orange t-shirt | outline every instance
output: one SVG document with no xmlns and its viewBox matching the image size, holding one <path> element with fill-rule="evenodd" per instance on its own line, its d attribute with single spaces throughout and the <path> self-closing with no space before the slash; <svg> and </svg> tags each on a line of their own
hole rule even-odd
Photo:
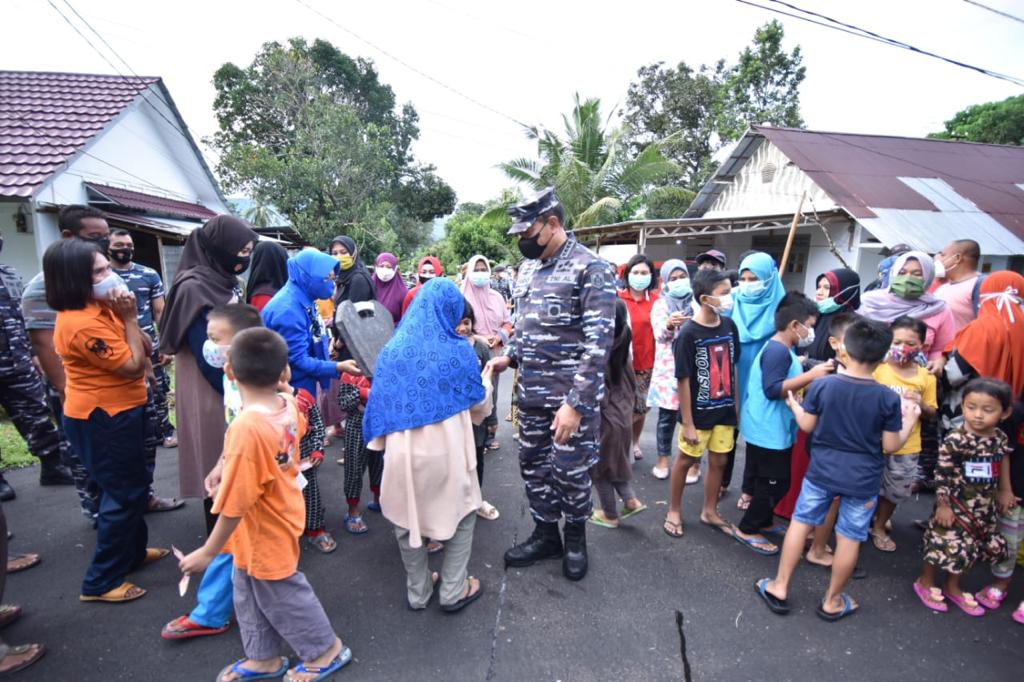
<svg viewBox="0 0 1024 682">
<path fill-rule="evenodd" d="M 57 313 L 53 337 L 56 351 L 62 357 L 66 378 L 64 412 L 68 417 L 86 420 L 98 406 L 111 416 L 146 403 L 147 391 L 144 377 L 132 379 L 117 375 L 115 371 L 131 360 L 131 350 L 126 339 L 124 323 L 108 307 L 92 302 L 83 309 L 61 311 Z"/>
<path fill-rule="evenodd" d="M 281 580 L 296 573 L 299 557 L 298 539 L 305 527 L 305 510 L 303 497 L 298 481 L 299 442 L 305 431 L 305 422 L 298 413 L 293 397 L 281 394 L 285 404 L 279 410 L 271 412 L 254 407 L 244 408 L 227 428 L 224 445 L 224 465 L 221 483 L 211 511 L 228 517 L 242 519 L 222 551 L 232 553 L 235 567 L 245 570 L 252 578 L 264 580 Z"/>
</svg>

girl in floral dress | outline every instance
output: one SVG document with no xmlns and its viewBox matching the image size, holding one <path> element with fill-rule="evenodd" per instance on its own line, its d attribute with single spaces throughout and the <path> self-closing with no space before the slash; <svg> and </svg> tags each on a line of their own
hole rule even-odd
<svg viewBox="0 0 1024 682">
<path fill-rule="evenodd" d="M 947 599 L 970 616 L 983 616 L 985 611 L 972 594 L 960 590 L 960 578 L 978 561 L 991 564 L 1005 560 L 1007 549 L 1005 539 L 998 530 L 998 513 L 1005 513 L 1013 504 L 1010 473 L 1010 448 L 1007 437 L 997 426 L 1010 415 L 1012 396 L 1010 386 L 999 380 L 980 378 L 971 381 L 964 391 L 963 402 L 964 424 L 947 434 L 941 447 L 935 472 L 936 490 L 935 510 L 924 535 L 924 559 L 921 576 L 913 584 L 915 593 L 927 608 L 941 612 L 948 611 Z M 945 587 L 940 590 L 936 585 L 937 570 L 946 571 Z"/>
</svg>

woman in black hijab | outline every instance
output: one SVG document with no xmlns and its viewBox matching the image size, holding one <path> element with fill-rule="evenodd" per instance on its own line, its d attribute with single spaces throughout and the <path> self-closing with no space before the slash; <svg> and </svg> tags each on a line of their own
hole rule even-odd
<svg viewBox="0 0 1024 682">
<path fill-rule="evenodd" d="M 829 326 L 834 315 L 844 312 L 855 312 L 860 306 L 860 277 L 855 271 L 845 268 L 839 268 L 821 274 L 816 281 L 816 301 L 820 314 L 815 326 L 815 340 L 808 349 L 807 355 L 810 360 L 825 361 L 835 358 L 835 353 L 829 343 Z"/>
<path fill-rule="evenodd" d="M 288 254 L 284 247 L 273 241 L 265 240 L 257 243 L 253 251 L 250 271 L 246 289 L 246 302 L 261 310 L 275 293 L 283 287 L 288 278 L 287 265 Z"/>
<path fill-rule="evenodd" d="M 347 236 L 339 235 L 332 240 L 329 249 L 330 254 L 338 259 L 340 264 L 340 269 L 334 301 L 336 305 L 346 300 L 354 303 L 375 300 L 375 292 L 371 275 L 363 262 L 357 253 L 357 248 L 354 240 Z"/>
</svg>

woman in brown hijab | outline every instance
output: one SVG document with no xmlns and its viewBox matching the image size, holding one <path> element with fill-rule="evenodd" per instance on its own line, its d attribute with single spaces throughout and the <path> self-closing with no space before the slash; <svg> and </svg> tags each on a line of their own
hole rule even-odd
<svg viewBox="0 0 1024 682">
<path fill-rule="evenodd" d="M 161 321 L 161 352 L 175 356 L 176 378 L 175 396 L 179 445 L 179 477 L 182 496 L 206 498 L 204 479 L 220 457 L 225 430 L 223 395 L 223 369 L 209 364 L 201 352 L 207 339 L 207 313 L 214 307 L 243 300 L 238 278 L 249 266 L 250 256 L 258 236 L 245 221 L 230 215 L 219 215 L 188 236 L 169 294 Z M 208 531 L 212 528 L 213 519 L 209 512 L 210 500 L 205 499 Z"/>
</svg>

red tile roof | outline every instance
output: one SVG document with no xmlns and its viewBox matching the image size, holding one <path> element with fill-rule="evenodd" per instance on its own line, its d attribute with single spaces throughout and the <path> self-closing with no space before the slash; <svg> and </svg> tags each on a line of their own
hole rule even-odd
<svg viewBox="0 0 1024 682">
<path fill-rule="evenodd" d="M 160 81 L 153 77 L 138 78 L 109 75 L 0 71 L 0 196 L 27 197 L 64 163 L 93 138 L 149 85 Z"/>
<path fill-rule="evenodd" d="M 99 195 L 100 200 L 91 200 L 91 204 L 100 205 L 106 203 L 103 199 L 108 200 L 111 204 L 124 208 L 143 211 L 149 214 L 206 220 L 218 215 L 201 204 L 178 200 L 121 188 L 86 182 L 86 186 L 92 195 Z"/>
</svg>

